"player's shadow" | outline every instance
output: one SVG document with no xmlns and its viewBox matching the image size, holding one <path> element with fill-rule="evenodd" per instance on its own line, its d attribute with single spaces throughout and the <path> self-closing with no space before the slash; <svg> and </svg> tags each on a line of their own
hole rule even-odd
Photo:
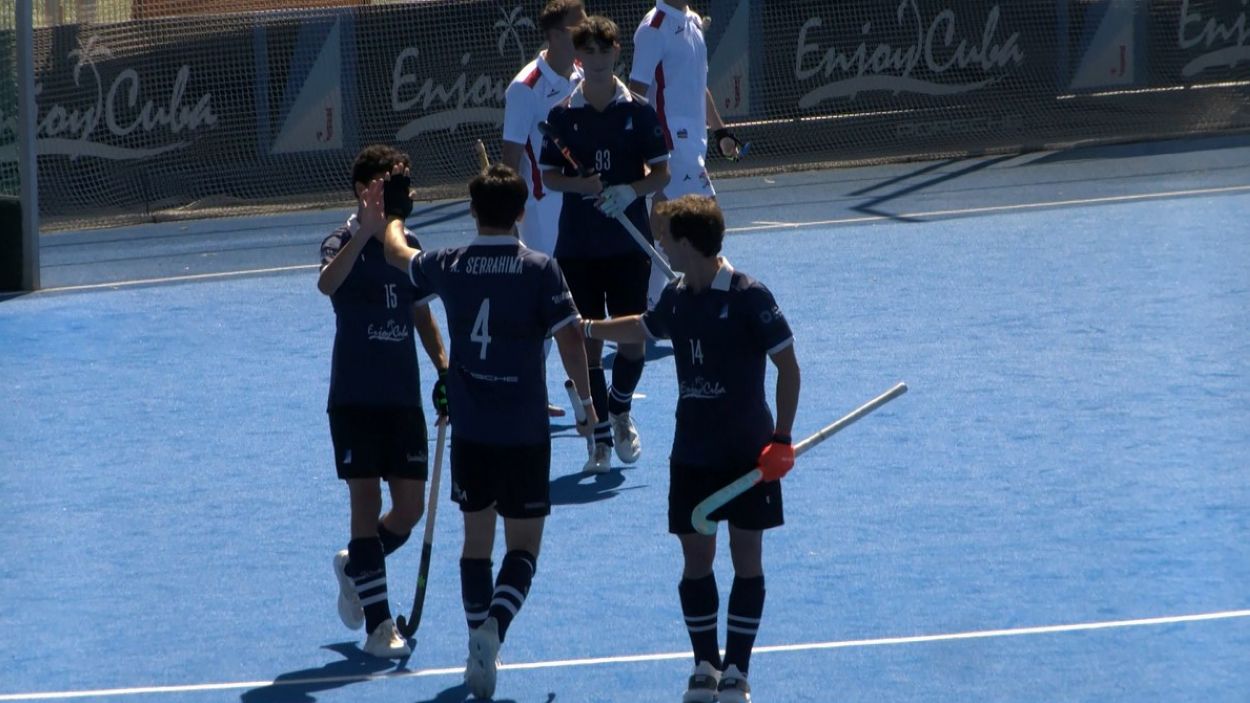
<svg viewBox="0 0 1250 703">
<path fill-rule="evenodd" d="M 610 499 L 624 491 L 644 488 L 646 484 L 624 487 L 626 477 L 621 468 L 615 468 L 604 474 L 594 474 L 580 472 L 559 477 L 550 482 L 550 499 L 552 505 L 582 505 Z"/>
<path fill-rule="evenodd" d="M 342 642 L 322 647 L 336 652 L 343 656 L 344 660 L 332 662 L 316 668 L 304 669 L 281 674 L 269 685 L 243 692 L 240 697 L 241 703 L 313 703 L 317 700 L 312 694 L 366 681 L 371 676 L 394 668 L 394 663 L 390 660 L 373 657 L 364 653 L 355 642 Z"/>
<path fill-rule="evenodd" d="M 470 698 L 467 686 L 462 683 L 442 691 L 433 698 L 415 702 L 417 703 L 463 703 Z M 485 700 L 489 703 L 518 703 L 515 699 L 493 698 Z M 557 696 L 553 693 L 548 693 L 546 699 L 540 703 L 555 703 Z M 483 699 L 470 699 L 476 701 Z"/>
</svg>

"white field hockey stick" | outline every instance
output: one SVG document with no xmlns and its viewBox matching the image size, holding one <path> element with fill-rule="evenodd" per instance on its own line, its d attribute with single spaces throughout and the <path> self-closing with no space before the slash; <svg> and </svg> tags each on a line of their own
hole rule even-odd
<svg viewBox="0 0 1250 703">
<path fill-rule="evenodd" d="M 422 550 L 411 618 L 405 619 L 402 614 L 397 617 L 396 626 L 399 632 L 406 638 L 410 639 L 415 634 L 421 619 L 427 586 L 431 558 L 432 544 L 438 501 L 441 469 L 448 423 L 447 416 L 442 416 L 437 421 L 438 427 L 434 462 L 429 485 L 429 494 Z"/>
<path fill-rule="evenodd" d="M 622 212 L 615 216 L 616 221 L 622 225 L 638 245 L 650 258 L 652 262 L 665 276 L 668 281 L 676 280 L 677 276 L 665 260 L 654 248 L 631 221 Z M 553 128 L 547 122 L 543 121 L 537 125 L 540 131 L 561 153 L 566 160 L 578 173 L 583 178 L 591 175 L 564 144 Z"/>
<path fill-rule="evenodd" d="M 587 418 L 585 406 L 577 393 L 575 386 L 572 380 L 565 380 L 565 389 L 569 397 L 570 403 L 574 410 L 575 419 L 578 425 L 586 424 Z M 587 437 L 588 451 L 593 450 L 593 436 Z"/>
<path fill-rule="evenodd" d="M 716 523 L 707 519 L 710 514 L 759 483 L 763 477 L 762 470 L 756 468 L 711 495 L 698 504 L 692 512 L 691 521 L 697 532 L 704 535 L 713 535 L 716 531 Z M 887 391 L 857 408 L 845 416 L 803 440 L 794 446 L 795 456 L 797 457 L 891 400 L 905 393 L 908 389 L 905 383 L 899 382 Z"/>
<path fill-rule="evenodd" d="M 478 162 L 479 169 L 483 171 L 488 169 L 490 167 L 490 163 L 485 146 L 482 140 L 477 139 L 474 146 Z"/>
</svg>

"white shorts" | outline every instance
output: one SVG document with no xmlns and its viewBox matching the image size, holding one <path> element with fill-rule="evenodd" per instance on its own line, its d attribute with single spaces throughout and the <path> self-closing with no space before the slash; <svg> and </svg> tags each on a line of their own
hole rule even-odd
<svg viewBox="0 0 1250 703">
<path fill-rule="evenodd" d="M 547 192 L 541 200 L 537 200 L 532 197 L 527 199 L 524 216 L 519 227 L 520 238 L 528 248 L 552 256 L 556 245 L 562 200 L 562 192 Z"/>
<path fill-rule="evenodd" d="M 683 129 L 673 133 L 674 148 L 670 155 L 669 166 L 671 178 L 669 184 L 661 191 L 668 200 L 691 193 L 714 198 L 715 192 L 705 166 L 705 156 L 707 148 L 707 139 L 705 134 L 700 137 L 689 136 L 682 138 Z"/>
</svg>

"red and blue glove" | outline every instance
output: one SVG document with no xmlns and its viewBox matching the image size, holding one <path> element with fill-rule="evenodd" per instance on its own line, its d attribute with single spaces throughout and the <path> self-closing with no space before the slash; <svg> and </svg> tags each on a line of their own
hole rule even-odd
<svg viewBox="0 0 1250 703">
<path fill-rule="evenodd" d="M 758 467 L 762 472 L 764 481 L 775 481 L 781 479 L 793 468 L 795 460 L 795 453 L 789 435 L 774 434 L 771 440 L 762 450 L 758 459 Z"/>
</svg>

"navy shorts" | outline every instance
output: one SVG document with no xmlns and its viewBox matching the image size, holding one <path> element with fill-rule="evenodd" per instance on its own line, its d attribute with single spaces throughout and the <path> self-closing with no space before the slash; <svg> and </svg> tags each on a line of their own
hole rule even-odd
<svg viewBox="0 0 1250 703">
<path fill-rule="evenodd" d="M 716 491 L 731 483 L 754 468 L 754 466 L 739 466 L 727 468 L 716 468 L 686 465 L 670 462 L 669 504 L 668 516 L 669 532 L 678 535 L 696 533 L 691 521 L 691 514 L 696 505 Z M 784 524 L 781 481 L 762 481 L 709 515 L 709 519 L 718 522 L 724 520 L 734 527 L 750 530 L 766 530 Z"/>
<path fill-rule="evenodd" d="M 527 445 L 490 445 L 457 438 L 453 435 L 450 447 L 451 496 L 463 512 L 476 512 L 493 506 L 500 516 L 513 519 L 545 517 L 550 514 L 550 443 Z"/>
<path fill-rule="evenodd" d="M 605 319 L 605 313 L 612 318 L 644 313 L 647 308 L 647 296 L 651 264 L 650 257 L 640 253 L 592 259 L 574 258 L 561 258 L 557 260 L 580 315 L 585 319 Z"/>
<path fill-rule="evenodd" d="M 426 480 L 428 476 L 428 443 L 423 410 L 418 407 L 376 407 L 347 406 L 329 409 L 328 413 L 337 473 L 339 479 L 378 478 L 394 478 Z"/>
</svg>

